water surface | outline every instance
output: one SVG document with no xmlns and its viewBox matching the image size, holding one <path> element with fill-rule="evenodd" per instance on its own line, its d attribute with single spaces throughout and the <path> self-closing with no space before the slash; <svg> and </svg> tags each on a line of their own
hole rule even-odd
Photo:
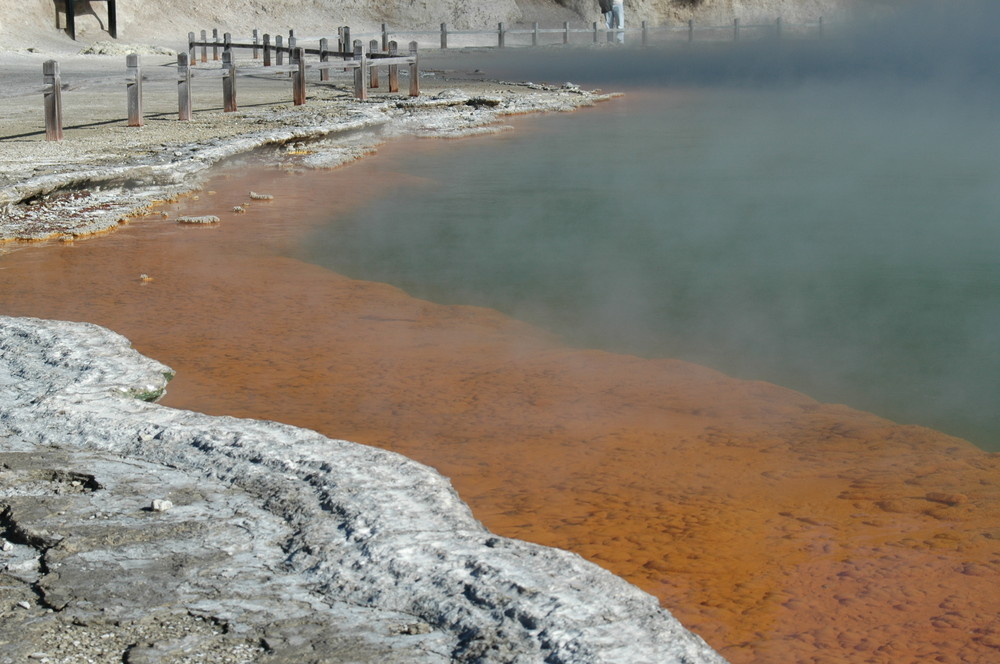
<svg viewBox="0 0 1000 664">
<path fill-rule="evenodd" d="M 664 88 L 659 74 L 647 72 L 646 85 L 594 112 L 531 120 L 486 149 L 467 143 L 400 158 L 391 169 L 414 177 L 415 185 L 383 190 L 377 200 L 316 230 L 294 254 L 356 278 L 388 282 L 436 302 L 486 305 L 554 330 L 572 343 L 653 357 L 676 357 L 702 363 L 737 376 L 777 382 L 822 400 L 848 404 L 903 422 L 930 426 L 970 440 L 987 449 L 1000 449 L 1000 422 L 993 407 L 1000 399 L 1000 355 L 993 348 L 1000 317 L 1000 223 L 1000 138 L 993 92 L 980 86 L 958 87 L 955 80 L 862 74 L 842 67 L 834 77 L 816 68 L 791 78 L 756 83 L 751 75 Z M 698 60 L 705 69 L 721 55 Z"/>
</svg>

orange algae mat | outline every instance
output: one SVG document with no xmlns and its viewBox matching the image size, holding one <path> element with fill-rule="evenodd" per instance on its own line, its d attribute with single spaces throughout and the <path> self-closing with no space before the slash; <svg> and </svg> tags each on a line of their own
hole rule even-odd
<svg viewBox="0 0 1000 664">
<path fill-rule="evenodd" d="M 439 305 L 415 299 L 388 285 L 357 281 L 277 254 L 315 221 L 316 190 L 336 182 L 337 198 L 318 205 L 349 206 L 401 177 L 387 165 L 393 151 L 414 146 L 388 146 L 380 156 L 340 171 L 290 177 L 218 178 L 197 198 L 157 208 L 161 211 L 104 238 L 20 249 L 0 256 L 0 313 L 92 321 L 128 336 L 139 350 L 178 371 L 163 404 L 211 413 L 280 420 L 402 453 L 441 470 L 487 526 L 500 534 L 573 550 L 654 594 L 683 622 L 736 664 L 787 662 L 984 663 L 1000 661 L 1000 458 L 929 429 L 900 425 L 842 406 L 828 405 L 771 384 L 738 380 L 693 364 L 569 348 L 542 331 L 487 309 Z M 184 228 L 173 223 L 178 214 L 219 214 L 218 226 Z M 274 202 L 251 202 L 244 215 L 230 212 L 251 189 L 276 195 Z"/>
</svg>

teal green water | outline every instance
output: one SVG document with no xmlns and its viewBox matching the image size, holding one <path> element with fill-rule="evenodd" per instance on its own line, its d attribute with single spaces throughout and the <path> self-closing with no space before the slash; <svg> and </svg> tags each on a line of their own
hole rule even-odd
<svg viewBox="0 0 1000 664">
<path fill-rule="evenodd" d="M 1000 450 L 1000 351 L 1000 136 L 995 105 L 913 85 L 808 80 L 776 87 L 703 85 L 680 94 L 655 86 L 598 110 L 534 119 L 501 140 L 453 142 L 439 150 L 402 159 L 393 168 L 431 179 L 433 185 L 392 191 L 346 217 L 338 216 L 301 246 L 301 256 L 352 277 L 388 282 L 431 301 L 489 306 L 556 331 L 570 343 L 654 357 L 669 356 L 698 362 L 737 376 L 772 381 L 822 400 L 848 404 L 903 422 L 930 426 Z"/>
</svg>

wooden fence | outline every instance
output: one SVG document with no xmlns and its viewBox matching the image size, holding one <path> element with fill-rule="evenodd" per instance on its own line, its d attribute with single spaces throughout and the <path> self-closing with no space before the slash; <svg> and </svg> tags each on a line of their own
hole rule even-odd
<svg viewBox="0 0 1000 664">
<path fill-rule="evenodd" d="M 703 26 L 690 19 L 685 24 L 652 26 L 642 20 L 637 28 L 610 29 L 603 23 L 595 22 L 585 27 L 574 27 L 568 22 L 557 28 L 541 28 L 538 22 L 532 23 L 530 28 L 511 28 L 501 22 L 495 30 L 451 30 L 447 23 L 441 23 L 438 30 L 409 31 L 391 30 L 384 22 L 378 32 L 353 33 L 353 38 L 378 38 L 382 52 L 386 51 L 391 40 L 402 41 L 406 38 L 422 38 L 429 44 L 445 49 L 455 47 L 456 38 L 471 37 L 476 38 L 457 47 L 486 46 L 504 47 L 580 43 L 612 42 L 627 35 L 638 36 L 643 46 L 673 41 L 738 41 L 746 39 L 770 39 L 821 38 L 825 36 L 826 28 L 823 17 L 819 17 L 815 22 L 789 23 L 779 17 L 772 23 L 742 23 L 738 18 L 728 25 L 709 24 Z M 253 49 L 253 59 L 258 59 L 263 51 L 266 63 L 269 51 L 276 54 L 278 59 L 297 43 L 294 30 L 290 30 L 286 38 L 280 35 L 262 35 L 255 29 L 250 43 L 238 46 Z M 196 49 L 201 48 L 201 62 L 206 62 L 208 49 L 212 49 L 212 60 L 218 60 L 220 51 L 226 47 L 225 36 L 220 37 L 218 30 L 214 29 L 210 40 L 207 31 L 201 30 L 199 41 L 194 33 L 189 33 L 189 49 L 191 61 L 197 61 Z M 352 32 L 349 26 L 338 27 L 338 50 L 345 50 L 343 44 L 352 44 Z M 298 41 L 318 41 L 307 37 Z M 582 40 L 578 39 L 581 34 L 587 37 Z"/>
<path fill-rule="evenodd" d="M 317 69 L 319 81 L 330 81 L 330 71 L 353 71 L 355 97 L 361 100 L 368 99 L 368 90 L 379 88 L 379 67 L 385 67 L 388 73 L 388 92 L 399 92 L 399 66 L 408 68 L 409 96 L 419 96 L 419 62 L 416 42 L 410 42 L 408 54 L 399 56 L 396 41 L 388 41 L 384 52 L 373 39 L 367 52 L 360 40 L 354 41 L 352 51 L 328 50 L 325 38 L 318 49 L 297 47 L 291 39 L 291 46 L 278 45 L 261 49 L 264 54 L 264 66 L 238 66 L 233 53 L 238 48 L 255 49 L 254 44 L 233 43 L 227 33 L 221 44 L 221 67 L 198 67 L 193 55 L 197 47 L 202 46 L 202 63 L 206 62 L 205 51 L 212 42 L 194 40 L 192 32 L 188 52 L 178 54 L 176 73 L 168 78 L 150 78 L 143 73 L 139 54 L 127 55 L 125 79 L 107 78 L 82 81 L 71 87 L 63 83 L 58 62 L 53 60 L 43 62 L 43 85 L 40 89 L 44 97 L 46 140 L 63 140 L 62 95 L 65 91 L 118 81 L 125 82 L 129 127 L 143 126 L 143 83 L 159 82 L 176 83 L 178 100 L 178 120 L 186 121 L 192 118 L 192 78 L 221 79 L 224 113 L 238 110 L 237 79 L 242 76 L 269 74 L 287 74 L 292 84 L 292 100 L 295 105 L 306 104 L 306 74 L 308 70 Z M 288 55 L 289 64 L 284 64 L 284 55 Z M 308 56 L 317 56 L 311 63 Z"/>
<path fill-rule="evenodd" d="M 198 63 L 197 50 L 201 49 L 201 63 L 208 63 L 207 53 L 210 46 L 213 51 L 213 60 L 218 60 L 221 49 L 222 70 L 216 70 L 223 79 L 224 105 L 226 111 L 236 110 L 236 79 L 241 73 L 237 68 L 232 54 L 234 49 L 250 49 L 254 60 L 263 54 L 264 73 L 289 73 L 293 79 L 293 100 L 296 105 L 305 103 L 305 72 L 310 69 L 319 70 L 319 81 L 328 81 L 332 69 L 354 69 L 354 93 L 357 98 L 363 100 L 368 98 L 367 89 L 379 87 L 378 67 L 388 68 L 388 87 L 390 93 L 398 92 L 398 67 L 405 64 L 409 71 L 409 96 L 419 96 L 419 80 L 417 42 L 410 42 L 408 55 L 400 56 L 396 41 L 386 41 L 381 47 L 375 39 L 369 43 L 367 52 L 361 40 L 350 41 L 349 33 L 338 38 L 337 50 L 330 50 L 328 38 L 319 39 L 317 48 L 298 47 L 294 35 L 294 31 L 290 33 L 287 45 L 282 44 L 282 35 L 277 35 L 273 46 L 267 33 L 260 41 L 258 31 L 254 30 L 252 43 L 233 42 L 230 33 L 225 33 L 220 43 L 217 29 L 213 31 L 213 41 L 208 41 L 206 31 L 201 32 L 202 40 L 196 40 L 195 33 L 189 33 L 187 53 L 179 55 L 178 71 L 182 104 L 185 91 L 189 89 L 189 78 L 196 70 L 198 75 L 203 75 L 204 69 L 194 69 Z M 307 56 L 316 56 L 319 61 L 307 65 Z M 260 74 L 260 68 L 250 68 L 247 74 Z M 289 65 L 283 63 L 286 53 L 289 57 Z"/>
<path fill-rule="evenodd" d="M 604 23 L 595 21 L 588 26 L 572 26 L 568 21 L 558 28 L 541 28 L 538 22 L 533 22 L 530 28 L 511 28 L 501 22 L 495 30 L 451 30 L 447 23 L 441 23 L 438 31 L 390 31 L 386 24 L 382 24 L 380 32 L 356 34 L 357 37 L 379 37 L 384 45 L 391 37 L 428 38 L 442 49 L 454 48 L 463 36 L 477 38 L 457 46 L 462 47 L 490 45 L 498 47 L 551 45 L 556 44 L 613 42 L 630 35 L 638 38 L 642 46 L 672 41 L 737 41 L 745 39 L 823 38 L 826 28 L 823 17 L 819 17 L 815 22 L 801 23 L 787 23 L 780 17 L 769 23 L 742 23 L 737 17 L 731 24 L 723 25 L 712 24 L 702 25 L 690 20 L 685 24 L 651 26 L 648 21 L 642 20 L 637 27 L 609 29 Z M 349 28 L 340 28 L 349 34 Z"/>
</svg>

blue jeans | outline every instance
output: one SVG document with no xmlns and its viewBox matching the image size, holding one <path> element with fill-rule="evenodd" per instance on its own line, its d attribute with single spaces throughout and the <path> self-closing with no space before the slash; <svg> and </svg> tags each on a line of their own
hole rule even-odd
<svg viewBox="0 0 1000 664">
<path fill-rule="evenodd" d="M 614 4 L 611 11 L 604 14 L 608 30 L 624 30 L 624 8 L 622 4 Z M 619 43 L 624 43 L 624 32 L 616 31 L 615 36 L 615 41 Z"/>
</svg>

